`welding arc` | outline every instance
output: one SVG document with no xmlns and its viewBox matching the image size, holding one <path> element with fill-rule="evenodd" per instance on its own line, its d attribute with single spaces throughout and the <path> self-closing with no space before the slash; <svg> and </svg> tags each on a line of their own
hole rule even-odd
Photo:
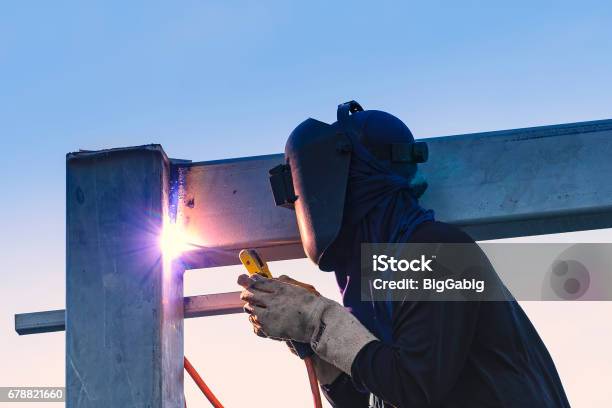
<svg viewBox="0 0 612 408">
<path fill-rule="evenodd" d="M 318 381 L 312 357 L 304 357 L 304 360 L 308 374 L 309 381 L 314 403 L 315 408 L 322 408 L 322 404 Z"/>
<path fill-rule="evenodd" d="M 199 388 L 212 405 L 213 407 L 218 408 L 223 408 L 223 406 L 203 380 L 195 369 L 186 357 L 184 357 L 184 367 Z"/>
</svg>

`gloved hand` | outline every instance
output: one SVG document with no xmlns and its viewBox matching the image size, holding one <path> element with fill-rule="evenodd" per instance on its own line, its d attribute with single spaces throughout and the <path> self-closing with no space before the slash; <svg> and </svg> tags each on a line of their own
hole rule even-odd
<svg viewBox="0 0 612 408">
<path fill-rule="evenodd" d="M 237 283 L 245 288 L 241 294 L 241 299 L 247 302 L 244 307 L 257 334 L 264 337 L 310 343 L 314 352 L 324 360 L 350 375 L 353 360 L 362 347 L 376 339 L 363 325 L 340 304 L 324 297 L 319 296 L 305 288 L 279 279 L 267 279 L 257 275 L 252 276 L 240 275 Z"/>
<path fill-rule="evenodd" d="M 322 359 L 316 354 L 311 357 L 318 380 L 321 385 L 329 385 L 341 374 L 341 370 Z M 282 275 L 277 279 L 282 282 L 296 285 L 301 287 L 318 296 L 320 296 L 320 294 L 315 287 L 309 284 L 296 280 L 285 275 Z M 287 344 L 291 352 L 296 355 L 298 354 L 293 348 L 292 343 L 288 341 Z"/>
<path fill-rule="evenodd" d="M 302 287 L 303 288 L 316 295 L 316 296 L 320 296 L 320 294 L 316 289 L 315 287 L 307 283 L 302 282 L 294 279 L 286 275 L 282 275 L 277 278 L 276 279 L 282 282 L 291 284 Z"/>
</svg>

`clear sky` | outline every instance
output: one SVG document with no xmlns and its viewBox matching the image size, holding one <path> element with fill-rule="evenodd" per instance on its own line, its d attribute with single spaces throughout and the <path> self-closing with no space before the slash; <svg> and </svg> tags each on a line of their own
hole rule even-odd
<svg viewBox="0 0 612 408">
<path fill-rule="evenodd" d="M 3 262 L 0 296 L 0 386 L 63 384 L 64 335 L 59 333 L 19 338 L 12 332 L 13 313 L 64 307 L 65 227 L 65 153 L 81 148 L 92 149 L 160 142 L 171 157 L 205 160 L 280 152 L 292 127 L 309 116 L 332 122 L 337 103 L 356 98 L 367 108 L 386 109 L 406 121 L 417 138 L 607 118 L 612 117 L 612 6 L 603 2 L 528 1 L 330 2 L 220 2 L 187 0 L 178 2 L 135 1 L 73 2 L 58 1 L 4 2 L 0 5 L 0 139 L 4 154 L 0 164 L 2 230 L 0 252 Z M 231 408 L 256 400 L 255 406 L 311 406 L 301 365 L 276 345 L 252 337 L 242 315 L 188 321 L 186 328 L 186 352 Z M 610 393 L 612 354 L 602 346 L 612 339 L 609 305 L 548 304 L 526 306 L 554 356 L 575 407 L 611 405 Z M 220 271 L 188 272 L 186 294 L 233 289 L 237 268 Z M 325 294 L 336 295 L 328 275 L 319 274 L 304 260 L 275 265 L 276 273 L 294 273 L 324 288 Z M 261 376 L 278 385 L 268 397 L 263 386 L 251 400 L 239 369 L 264 363 Z M 580 239 L 612 239 L 610 232 L 579 234 Z M 206 406 L 199 395 L 188 387 L 190 406 Z"/>
</svg>

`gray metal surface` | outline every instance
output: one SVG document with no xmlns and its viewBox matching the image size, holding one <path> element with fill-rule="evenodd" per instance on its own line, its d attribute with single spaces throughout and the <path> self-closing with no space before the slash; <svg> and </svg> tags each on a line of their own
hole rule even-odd
<svg viewBox="0 0 612 408">
<path fill-rule="evenodd" d="M 430 160 L 421 167 L 430 187 L 422 199 L 422 204 L 435 210 L 437 219 L 460 225 L 476 239 L 480 240 L 612 227 L 612 184 L 608 181 L 612 173 L 612 120 L 597 121 L 426 139 L 430 147 Z M 186 164 L 181 169 L 185 177 L 184 193 L 179 203 L 179 211 L 192 242 L 208 248 L 186 254 L 186 258 L 191 268 L 237 264 L 237 250 L 246 247 L 260 248 L 268 260 L 303 257 L 294 213 L 284 208 L 275 208 L 268 182 L 268 170 L 283 161 L 282 154 Z"/>
<path fill-rule="evenodd" d="M 612 185 L 609 181 L 612 171 L 612 120 L 568 124 L 430 139 L 430 161 L 423 167 L 430 186 L 423 199 L 423 205 L 434 209 L 438 218 L 461 226 L 478 240 L 545 234 L 612 227 Z"/>
<path fill-rule="evenodd" d="M 131 148 L 69 154 L 67 158 L 67 188 L 66 351 L 66 404 L 67 408 L 86 407 L 125 407 L 182 408 L 184 404 L 182 381 L 183 331 L 183 271 L 176 267 L 169 267 L 162 257 L 159 240 L 168 206 L 168 161 L 160 145 L 151 145 Z"/>
<path fill-rule="evenodd" d="M 61 331 L 65 330 L 65 310 L 55 310 L 29 313 L 17 314 L 15 316 L 15 331 L 20 335 L 34 334 L 52 332 Z"/>
<path fill-rule="evenodd" d="M 216 294 L 192 296 L 184 298 L 184 319 L 191 318 L 220 315 L 243 312 L 242 307 L 244 303 L 239 298 L 240 292 L 229 292 Z M 15 315 L 15 331 L 20 335 L 36 334 L 41 333 L 61 331 L 65 330 L 65 310 L 54 310 L 48 311 L 18 314 Z"/>
<path fill-rule="evenodd" d="M 183 221 L 187 235 L 191 242 L 208 249 L 200 251 L 189 251 L 183 258 L 191 268 L 199 268 L 237 264 L 239 250 L 243 248 L 259 248 L 263 257 L 268 260 L 299 258 L 305 257 L 299 238 L 294 212 L 274 205 L 268 179 L 268 170 L 283 161 L 283 155 L 270 155 L 205 163 L 190 163 L 182 166 L 184 178 L 184 191 L 178 204 L 178 219 Z"/>
<path fill-rule="evenodd" d="M 184 314 L 185 318 L 191 318 L 209 316 L 238 313 L 242 313 L 244 302 L 239 299 L 240 292 L 229 292 L 207 295 L 202 295 L 187 297 L 184 298 Z"/>
</svg>

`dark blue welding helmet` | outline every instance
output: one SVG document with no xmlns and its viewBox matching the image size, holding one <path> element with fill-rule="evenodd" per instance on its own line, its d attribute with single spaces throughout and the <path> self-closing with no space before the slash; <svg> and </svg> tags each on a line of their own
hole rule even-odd
<svg viewBox="0 0 612 408">
<path fill-rule="evenodd" d="M 410 180 L 415 176 L 417 164 L 427 161 L 428 155 L 427 145 L 423 142 L 416 142 L 408 127 L 398 118 L 385 112 L 373 110 L 365 110 L 354 100 L 338 106 L 336 123 L 329 124 L 310 118 L 298 125 L 289 136 L 285 149 L 285 163 L 270 170 L 270 180 L 276 205 L 290 208 L 295 210 L 302 243 L 307 256 L 323 270 L 330 270 L 325 255 L 326 251 L 338 236 L 342 223 L 352 150 L 355 143 L 360 143 L 371 153 L 374 158 L 386 164 L 397 174 Z"/>
</svg>

